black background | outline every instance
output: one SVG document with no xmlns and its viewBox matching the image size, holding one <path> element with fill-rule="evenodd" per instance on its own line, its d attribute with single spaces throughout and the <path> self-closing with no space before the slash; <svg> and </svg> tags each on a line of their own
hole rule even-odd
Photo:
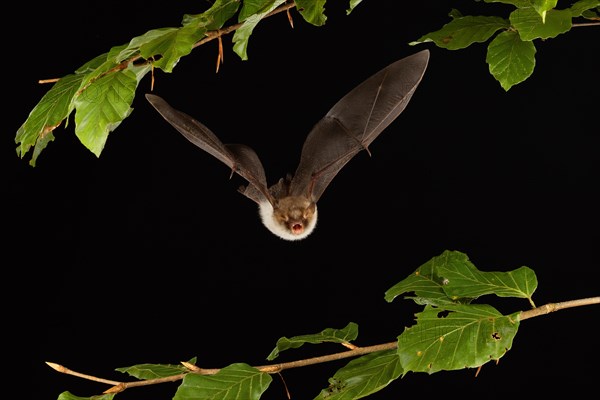
<svg viewBox="0 0 600 400">
<path fill-rule="evenodd" d="M 197 356 L 199 367 L 218 368 L 237 362 L 263 366 L 277 339 L 344 327 L 350 320 L 359 324 L 359 347 L 394 341 L 419 309 L 407 300 L 384 301 L 384 292 L 423 263 L 447 249 L 465 252 L 480 270 L 508 271 L 526 265 L 535 270 L 540 284 L 533 298 L 537 305 L 599 295 L 598 240 L 598 84 L 600 27 L 577 28 L 553 40 L 537 41 L 536 68 L 531 78 L 505 92 L 487 71 L 485 44 L 451 52 L 429 44 L 410 47 L 408 43 L 448 22 L 451 7 L 478 15 L 511 9 L 467 1 L 435 2 L 364 1 L 348 16 L 345 1 L 325 5 L 329 19 L 324 27 L 308 26 L 293 9 L 293 30 L 284 14 L 262 21 L 251 38 L 246 62 L 231 51 L 231 35 L 224 38 L 225 62 L 216 74 L 216 40 L 183 57 L 171 75 L 157 71 L 154 92 L 207 125 L 226 142 L 241 142 L 253 146 L 263 161 L 270 183 L 295 169 L 305 135 L 339 98 L 381 67 L 427 47 L 432 53 L 425 77 L 403 114 L 371 146 L 372 157 L 360 152 L 336 178 L 319 203 L 320 220 L 316 231 L 304 241 L 290 243 L 274 237 L 260 223 L 255 205 L 235 190 L 243 181 L 215 159 L 191 145 L 154 111 L 141 95 L 151 89 L 149 75 L 140 84 L 131 115 L 110 136 L 100 159 L 79 144 L 71 125 L 55 130 L 56 138 L 41 155 L 35 168 L 15 155 L 14 134 L 49 87 L 37 84 L 38 79 L 62 77 L 97 55 L 153 28 L 178 26 L 184 13 L 202 12 L 206 2 L 107 2 L 99 4 L 18 4 L 9 18 L 3 76 L 8 93 L 2 144 L 4 217 L 4 291 L 6 347 L 15 358 L 6 384 L 23 397 L 52 400 L 65 390 L 84 397 L 101 393 L 107 386 L 54 372 L 43 363 L 47 360 L 106 379 L 127 380 L 113 369 L 143 363 L 177 363 Z M 497 364 L 487 363 L 476 378 L 473 370 L 408 375 L 369 398 L 388 399 L 402 396 L 459 394 L 465 398 L 497 397 L 532 390 L 567 390 L 575 396 L 596 389 L 598 306 L 590 306 L 523 321 L 512 348 Z M 345 361 L 283 372 L 293 399 L 312 399 Z M 172 398 L 177 383 L 127 390 L 118 399 Z M 337 346 L 307 346 L 283 353 L 277 361 L 287 361 L 343 350 Z M 529 308 L 525 300 L 487 299 L 505 313 Z M 280 378 L 276 376 L 262 399 L 286 399 Z"/>
</svg>

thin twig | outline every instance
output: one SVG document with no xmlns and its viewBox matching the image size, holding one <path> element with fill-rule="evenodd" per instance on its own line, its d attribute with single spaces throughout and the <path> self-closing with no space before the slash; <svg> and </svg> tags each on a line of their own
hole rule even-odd
<svg viewBox="0 0 600 400">
<path fill-rule="evenodd" d="M 580 23 L 572 24 L 572 27 L 581 27 L 596 26 L 600 26 L 600 22 L 591 22 L 587 23 Z"/>
<path fill-rule="evenodd" d="M 591 297 L 587 298 L 562 302 L 556 303 L 549 303 L 543 306 L 522 312 L 520 317 L 520 321 L 557 311 L 565 309 L 570 308 L 588 305 L 600 304 L 600 297 Z"/>
<path fill-rule="evenodd" d="M 77 372 L 69 369 L 59 364 L 54 363 L 50 362 L 46 362 L 50 367 L 59 372 L 66 374 L 71 375 L 85 379 L 111 385 L 117 385 L 121 384 L 121 382 L 100 378 L 90 375 Z"/>
</svg>

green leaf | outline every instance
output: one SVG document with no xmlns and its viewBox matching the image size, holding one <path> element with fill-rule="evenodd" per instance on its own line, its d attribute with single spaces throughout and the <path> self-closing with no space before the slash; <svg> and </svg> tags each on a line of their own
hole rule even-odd
<svg viewBox="0 0 600 400">
<path fill-rule="evenodd" d="M 255 14 L 263 14 L 267 10 L 272 10 L 274 0 L 243 0 L 242 7 L 238 16 L 238 22 L 242 22 L 249 18 Z"/>
<path fill-rule="evenodd" d="M 105 145 L 109 132 L 113 131 L 132 111 L 130 107 L 134 97 L 137 84 L 137 75 L 131 69 L 127 69 L 103 76 L 87 87 L 75 100 L 76 113 L 75 118 L 76 125 L 75 132 L 82 144 L 99 157 Z"/>
<path fill-rule="evenodd" d="M 401 375 L 403 371 L 400 364 L 398 355 L 396 350 L 386 350 L 372 353 L 353 360 L 336 372 L 333 377 L 329 379 L 330 386 L 322 391 L 314 400 L 353 400 L 363 398 L 381 390 L 387 386 Z"/>
<path fill-rule="evenodd" d="M 512 5 L 519 8 L 526 7 L 531 7 L 531 1 L 533 0 L 485 0 L 486 3 L 500 3 Z"/>
<path fill-rule="evenodd" d="M 325 24 L 327 19 L 324 7 L 326 0 L 296 0 L 296 8 L 305 21 L 313 25 L 317 26 L 321 26 Z M 347 14 L 351 13 L 350 12 L 360 1 L 355 1 L 356 5 L 351 3 L 351 8 L 347 10 Z"/>
<path fill-rule="evenodd" d="M 181 28 L 174 27 L 154 29 L 134 38 L 125 46 L 120 46 L 116 49 L 111 49 L 110 55 L 114 55 L 115 62 L 119 63 L 138 54 L 145 59 L 155 59 L 154 66 L 168 73 L 172 72 L 181 57 L 188 55 L 192 50 L 194 45 L 205 36 L 207 31 L 221 28 L 226 21 L 234 15 L 240 5 L 239 1 L 231 0 L 218 0 L 207 11 L 194 15 L 186 14 L 183 19 Z"/>
<path fill-rule="evenodd" d="M 108 58 L 109 52 L 93 59 L 82 66 L 76 71 L 83 71 L 85 75 L 81 83 L 80 89 L 77 95 L 85 88 L 89 87 L 95 81 L 101 77 L 112 73 L 121 69 L 118 62 L 113 58 Z"/>
<path fill-rule="evenodd" d="M 117 46 L 109 51 L 109 55 L 114 56 L 115 63 L 119 63 L 137 54 L 139 54 L 141 45 L 142 46 L 149 43 L 153 46 L 160 47 L 160 43 L 168 43 L 171 39 L 172 35 L 175 35 L 179 28 L 170 27 L 172 28 L 163 28 L 150 30 L 142 35 L 135 37 L 125 46 Z M 150 57 L 155 54 L 151 54 L 147 56 Z"/>
<path fill-rule="evenodd" d="M 537 286 L 537 279 L 533 271 L 525 266 L 509 272 L 484 272 L 477 269 L 469 260 L 466 254 L 460 252 L 447 250 L 439 256 L 434 257 L 426 263 L 422 265 L 411 275 L 385 292 L 385 299 L 390 302 L 397 296 L 411 292 L 415 294 L 417 303 L 444 306 L 449 304 L 464 303 L 469 303 L 474 299 L 487 294 L 494 294 L 501 297 L 507 297 L 528 298 L 532 304 L 531 297 Z"/>
<path fill-rule="evenodd" d="M 463 16 L 463 15 L 459 10 L 452 8 L 448 14 L 452 19 L 462 18 Z"/>
<path fill-rule="evenodd" d="M 248 60 L 247 51 L 248 41 L 254 29 L 261 20 L 269 13 L 287 0 L 265 0 L 260 3 L 264 3 L 260 12 L 248 16 L 244 21 L 241 27 L 236 30 L 232 40 L 234 44 L 233 47 L 234 52 L 243 60 Z"/>
<path fill-rule="evenodd" d="M 273 360 L 278 356 L 280 352 L 288 349 L 301 347 L 305 343 L 317 344 L 325 342 L 340 343 L 348 343 L 357 338 L 358 334 L 358 325 L 352 322 L 350 322 L 344 329 L 334 329 L 328 328 L 319 333 L 315 334 L 297 336 L 290 338 L 283 337 L 278 340 L 276 346 L 268 356 L 267 360 Z"/>
<path fill-rule="evenodd" d="M 182 26 L 178 28 L 166 28 L 154 29 L 132 39 L 127 46 L 118 46 L 119 52 L 112 48 L 110 54 L 114 54 L 114 60 L 118 63 L 138 54 L 145 59 L 155 59 L 154 66 L 166 72 L 172 72 L 176 65 L 182 57 L 190 54 L 196 43 L 205 36 L 207 31 L 221 28 L 229 18 L 233 16 L 239 7 L 240 2 L 233 0 L 218 0 L 209 9 L 200 14 L 187 14 L 183 17 Z"/>
<path fill-rule="evenodd" d="M 593 8 L 600 7 L 600 0 L 580 0 L 575 3 L 568 9 L 571 13 L 572 17 L 578 17 L 583 16 L 585 12 Z"/>
<path fill-rule="evenodd" d="M 596 21 L 600 20 L 600 7 L 599 7 L 594 10 L 586 10 L 582 12 L 581 16 L 584 18 L 591 20 Z"/>
<path fill-rule="evenodd" d="M 450 267 L 443 265 L 439 267 L 438 272 L 443 279 L 444 284 L 443 288 L 447 295 L 453 299 L 468 298 L 477 298 L 484 295 L 490 294 L 494 294 L 500 297 L 512 297 L 529 299 L 532 304 L 531 296 L 537 287 L 537 279 L 534 271 L 527 267 L 522 267 L 513 271 L 505 272 L 484 272 L 480 271 L 471 263 L 467 261 Z"/>
<path fill-rule="evenodd" d="M 201 399 L 220 400 L 258 400 L 271 383 L 272 379 L 269 374 L 260 371 L 246 364 L 240 363 L 227 366 L 214 375 L 202 375 L 191 373 L 187 374 L 178 388 L 172 400 L 197 400 Z"/>
<path fill-rule="evenodd" d="M 110 50 L 109 53 L 104 53 L 100 55 L 95 57 L 84 64 L 75 71 L 76 74 L 90 74 L 95 72 L 97 75 L 107 71 L 111 68 L 118 64 L 111 55 Z M 120 48 L 116 46 L 112 49 Z"/>
<path fill-rule="evenodd" d="M 526 41 L 530 41 L 538 38 L 543 39 L 553 38 L 570 30 L 572 26 L 571 17 L 571 10 L 551 10 L 546 13 L 545 21 L 543 21 L 541 16 L 532 8 L 524 8 L 513 11 L 510 15 L 510 20 L 512 25 L 519 33 L 521 40 Z"/>
<path fill-rule="evenodd" d="M 455 50 L 465 48 L 474 43 L 487 41 L 494 33 L 501 29 L 507 29 L 509 26 L 508 21 L 502 18 L 493 16 L 466 16 L 456 18 L 444 25 L 440 30 L 429 33 L 408 44 L 413 45 L 428 42 L 434 42 L 437 46 L 451 50 Z"/>
<path fill-rule="evenodd" d="M 198 14 L 185 14 L 182 22 L 183 26 L 194 25 L 197 27 L 203 27 L 210 31 L 220 29 L 229 19 L 233 17 L 239 8 L 241 2 L 238 0 L 216 0 L 209 9 L 202 13 Z"/>
<path fill-rule="evenodd" d="M 534 9 L 542 19 L 542 22 L 545 22 L 546 12 L 557 6 L 557 0 L 532 0 L 532 4 Z"/>
<path fill-rule="evenodd" d="M 385 300 L 389 302 L 393 301 L 397 296 L 411 292 L 415 294 L 413 300 L 419 304 L 430 304 L 439 305 L 449 303 L 453 303 L 459 300 L 448 298 L 443 287 L 444 282 L 438 271 L 441 266 L 448 266 L 459 265 L 468 262 L 468 258 L 464 253 L 446 250 L 439 256 L 434 257 L 420 267 L 412 274 L 386 291 L 385 296 Z M 471 299 L 461 299 L 461 301 L 468 301 Z"/>
<path fill-rule="evenodd" d="M 517 332 L 519 324 L 520 311 L 505 317 L 489 305 L 447 305 L 439 309 L 431 306 L 426 306 L 423 312 L 417 314 L 417 324 L 406 329 L 398 338 L 398 353 L 405 375 L 408 371 L 433 373 L 443 370 L 454 370 L 478 367 L 492 360 L 496 360 L 503 356 L 512 346 L 512 342 Z"/>
<path fill-rule="evenodd" d="M 153 63 L 155 67 L 159 68 L 168 73 L 170 73 L 181 58 L 191 53 L 194 44 L 205 36 L 206 30 L 204 27 L 199 28 L 191 25 L 182 27 L 178 29 L 166 29 L 150 31 L 145 35 L 153 35 L 158 31 L 159 34 L 139 46 L 141 56 L 147 59 L 160 55 L 161 57 Z"/>
<path fill-rule="evenodd" d="M 17 152 L 22 159 L 32 146 L 35 146 L 34 153 L 30 161 L 30 166 L 35 166 L 37 158 L 41 152 L 54 137 L 52 133 L 60 123 L 68 117 L 72 110 L 72 99 L 75 95 L 80 87 L 85 75 L 79 74 L 70 74 L 57 81 L 32 110 L 26 120 L 19 128 L 14 141 L 18 144 Z"/>
<path fill-rule="evenodd" d="M 167 364 L 147 364 L 140 364 L 128 367 L 117 368 L 116 371 L 121 372 L 142 380 L 154 379 L 178 375 L 189 372 L 189 369 L 180 364 L 175 365 Z M 188 363 L 196 365 L 196 358 L 192 358 Z"/>
<path fill-rule="evenodd" d="M 350 0 L 349 3 L 349 7 L 346 11 L 347 16 L 348 15 L 363 1 L 361 0 Z M 324 0 L 323 3 L 325 2 Z M 297 1 L 296 3 L 298 3 Z"/>
<path fill-rule="evenodd" d="M 522 41 L 518 33 L 511 31 L 507 31 L 500 34 L 490 42 L 486 57 L 490 72 L 500 84 L 506 92 L 513 86 L 527 79 L 533 72 L 535 65 L 535 56 L 536 50 L 534 44 L 530 41 Z"/>
<path fill-rule="evenodd" d="M 59 395 L 59 396 L 57 400 L 111 400 L 114 398 L 115 394 L 109 394 L 97 395 L 89 397 L 82 397 L 76 396 L 72 394 L 69 392 L 64 392 Z"/>
<path fill-rule="evenodd" d="M 21 145 L 17 148 L 17 153 L 22 157 L 35 144 L 34 150 L 30 165 L 34 166 L 40 153 L 54 137 L 52 132 L 64 119 L 66 128 L 68 121 L 68 117 L 75 107 L 75 98 L 80 94 L 81 88 L 89 87 L 97 78 L 114 70 L 117 65 L 112 59 L 107 59 L 108 53 L 104 53 L 87 62 L 76 70 L 75 74 L 68 75 L 60 79 L 42 98 L 38 104 L 32 111 L 24 124 L 18 129 L 15 141 Z"/>
</svg>

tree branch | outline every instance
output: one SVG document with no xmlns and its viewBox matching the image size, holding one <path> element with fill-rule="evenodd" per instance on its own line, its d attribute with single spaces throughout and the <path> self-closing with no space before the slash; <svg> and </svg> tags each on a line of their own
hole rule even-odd
<svg viewBox="0 0 600 400">
<path fill-rule="evenodd" d="M 219 39 L 223 36 L 231 33 L 240 28 L 243 24 L 243 22 L 229 26 L 225 28 L 207 32 L 205 37 L 194 44 L 192 47 L 194 49 L 206 43 L 215 39 Z M 128 65 L 142 58 L 139 54 L 123 61 L 112 69 L 103 73 L 94 79 L 95 80 L 114 71 L 123 69 Z M 280 6 L 266 15 L 263 19 L 264 19 L 296 7 L 295 0 Z M 49 79 L 42 79 L 38 80 L 39 84 L 53 83 L 57 82 L 60 78 L 51 78 Z M 219 59 L 217 63 L 217 73 L 218 71 L 218 67 L 222 61 L 222 48 L 220 48 Z M 153 60 L 150 59 L 145 62 L 150 62 Z M 92 80 L 88 85 L 92 83 Z"/>
<path fill-rule="evenodd" d="M 223 29 L 219 29 L 215 31 L 210 31 L 206 33 L 206 37 L 197 42 L 193 45 L 193 49 L 208 42 L 233 32 L 241 27 L 245 23 L 241 22 L 227 27 Z M 295 1 L 291 1 L 290 3 L 286 3 L 280 6 L 266 15 L 264 18 L 267 18 L 290 9 L 296 7 Z"/>
<path fill-rule="evenodd" d="M 46 362 L 50 367 L 59 372 L 93 381 L 113 385 L 103 393 L 118 393 L 133 387 L 145 386 L 181 380 L 189 373 L 205 375 L 214 375 L 221 370 L 217 368 L 207 369 L 198 367 L 185 362 L 180 363 L 189 370 L 189 372 L 161 378 L 143 380 L 131 382 L 122 382 L 105 379 L 77 372 L 69 369 L 59 364 L 50 362 Z M 296 368 L 348 358 L 386 350 L 394 350 L 399 342 L 395 341 L 382 344 L 364 347 L 346 346 L 352 348 L 347 351 L 306 359 L 283 363 L 259 366 L 253 367 L 260 371 L 272 374 L 279 373 L 286 369 Z M 589 305 L 600 304 L 600 296 L 555 303 L 549 303 L 543 306 L 521 312 L 520 321 L 547 314 L 564 309 Z"/>
</svg>

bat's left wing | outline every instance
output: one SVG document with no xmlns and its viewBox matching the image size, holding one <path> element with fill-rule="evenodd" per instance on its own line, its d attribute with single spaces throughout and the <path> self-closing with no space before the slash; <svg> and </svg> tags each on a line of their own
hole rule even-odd
<svg viewBox="0 0 600 400">
<path fill-rule="evenodd" d="M 291 183 L 291 195 L 306 196 L 317 202 L 331 181 L 347 162 L 362 150 L 368 150 L 369 145 L 406 107 L 423 76 L 429 60 L 429 50 L 424 50 L 393 63 L 376 73 L 351 91 L 334 105 L 330 111 L 314 126 L 304 143 L 299 164 Z"/>
<path fill-rule="evenodd" d="M 186 114 L 175 109 L 159 96 L 151 94 L 146 94 L 147 99 L 163 118 L 181 133 L 187 139 L 231 168 L 232 172 L 237 173 L 249 182 L 249 186 L 239 191 L 258 204 L 266 200 L 273 204 L 273 199 L 267 188 L 266 178 L 263 166 L 253 149 L 245 145 L 239 144 L 225 144 L 209 129 L 203 124 Z"/>
</svg>

